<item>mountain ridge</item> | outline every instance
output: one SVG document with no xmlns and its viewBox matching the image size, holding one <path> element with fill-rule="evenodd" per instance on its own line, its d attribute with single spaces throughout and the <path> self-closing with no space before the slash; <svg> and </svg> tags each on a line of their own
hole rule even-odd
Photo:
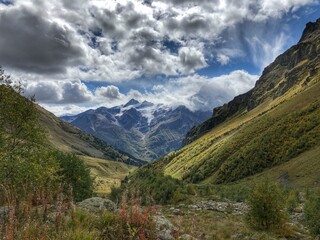
<svg viewBox="0 0 320 240">
<path fill-rule="evenodd" d="M 320 54 L 320 48 L 311 42 L 316 38 L 314 36 L 320 34 L 320 17 L 315 23 L 309 22 L 306 26 L 301 38 L 298 43 L 280 55 L 268 66 L 264 69 L 262 75 L 256 83 L 253 89 L 252 89 L 246 93 L 236 96 L 232 101 L 223 105 L 213 109 L 212 117 L 205 122 L 191 129 L 186 135 L 186 137 L 183 141 L 183 146 L 188 144 L 203 135 L 211 129 L 240 111 L 249 111 L 256 107 L 268 98 L 276 98 L 285 94 L 289 89 L 303 79 L 295 78 L 295 73 L 302 67 L 297 65 L 297 63 L 306 60 L 306 56 L 312 59 L 316 59 Z M 314 61 L 307 66 L 309 69 L 309 79 L 316 73 L 315 69 L 318 61 Z M 294 71 L 284 71 L 286 67 L 291 70 L 295 67 Z M 284 68 L 279 71 L 272 71 L 276 68 Z M 265 88 L 267 90 L 265 94 L 261 95 Z M 279 79 L 276 81 L 271 81 L 268 79 Z M 308 78 L 304 79 L 307 84 Z"/>
<path fill-rule="evenodd" d="M 199 111 L 193 112 L 184 106 L 170 107 L 160 104 L 155 104 L 146 101 L 140 102 L 132 98 L 128 103 L 110 108 L 101 107 L 94 110 L 90 110 L 75 116 L 60 117 L 62 119 L 83 130 L 109 143 L 113 146 L 126 152 L 137 158 L 152 161 L 157 159 L 168 153 L 181 147 L 181 144 L 186 132 L 193 126 L 203 121 L 209 117 L 210 113 L 205 111 Z"/>
<path fill-rule="evenodd" d="M 91 135 L 86 133 L 79 129 L 61 120 L 53 114 L 36 104 L 39 114 L 39 118 L 41 126 L 45 128 L 48 136 L 49 144 L 56 149 L 67 152 L 73 152 L 79 155 L 121 162 L 131 165 L 138 166 L 144 165 L 146 162 L 136 158 L 122 151 L 120 151 L 109 145 L 105 142 Z"/>
<path fill-rule="evenodd" d="M 265 70 L 253 89 L 246 93 L 238 96 L 228 103 L 215 109 L 213 115 L 210 119 L 191 130 L 188 135 L 183 148 L 169 154 L 159 161 L 149 166 L 177 178 L 196 183 L 200 182 L 213 183 L 230 183 L 254 175 L 288 162 L 286 166 L 290 166 L 290 161 L 301 154 L 306 153 L 319 146 L 320 126 L 320 39 L 319 20 L 312 25 L 308 23 L 307 27 L 315 31 L 305 30 L 300 42 L 286 51 L 278 57 Z M 303 171 L 310 171 L 305 167 Z"/>
</svg>

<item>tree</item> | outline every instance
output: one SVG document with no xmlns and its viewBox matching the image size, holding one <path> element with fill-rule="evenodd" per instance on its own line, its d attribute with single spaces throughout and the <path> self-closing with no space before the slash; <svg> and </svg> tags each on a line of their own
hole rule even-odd
<svg viewBox="0 0 320 240">
<path fill-rule="evenodd" d="M 0 67 L 0 184 L 10 186 L 10 188 L 15 188 L 18 193 L 21 193 L 21 188 L 26 189 L 27 184 L 32 185 L 33 189 L 42 182 L 48 181 L 47 177 L 52 178 L 55 171 L 55 163 L 50 159 L 45 147 L 46 139 L 45 131 L 39 126 L 38 113 L 32 98 L 26 98 L 20 95 L 22 92 L 21 84 L 13 84 L 9 76 L 5 75 L 3 70 Z"/>
<path fill-rule="evenodd" d="M 93 192 L 94 180 L 90 173 L 90 170 L 80 158 L 74 154 L 70 153 L 66 153 L 56 152 L 53 157 L 58 161 L 60 169 L 58 174 L 63 178 L 61 179 L 64 184 L 66 188 L 72 187 L 72 191 L 75 201 L 79 201 L 83 200 L 92 196 Z"/>
<path fill-rule="evenodd" d="M 249 196 L 248 201 L 249 206 L 249 210 L 247 214 L 247 221 L 251 227 L 255 229 L 262 230 L 271 230 L 281 228 L 285 222 L 287 217 L 287 214 L 285 210 L 285 200 L 284 195 L 278 184 L 266 181 L 256 185 Z"/>
</svg>

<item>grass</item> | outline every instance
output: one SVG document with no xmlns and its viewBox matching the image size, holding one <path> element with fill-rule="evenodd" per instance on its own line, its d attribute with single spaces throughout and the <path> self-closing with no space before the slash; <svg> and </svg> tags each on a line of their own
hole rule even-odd
<svg viewBox="0 0 320 240">
<path fill-rule="evenodd" d="M 249 182 L 256 181 L 261 181 L 266 178 L 275 181 L 279 181 L 288 186 L 294 188 L 302 189 L 305 188 L 320 188 L 320 158 L 319 160 L 320 152 L 320 146 L 310 150 L 299 155 L 299 156 L 292 159 L 290 161 L 274 167 L 263 172 L 250 177 L 246 178 L 241 181 L 245 184 Z"/>
<path fill-rule="evenodd" d="M 177 228 L 177 233 L 186 233 L 198 239 L 211 239 L 215 240 L 226 239 L 224 240 L 233 239 L 254 239 L 267 240 L 284 239 L 285 236 L 292 236 L 296 232 L 301 232 L 302 234 L 307 234 L 301 229 L 296 229 L 295 227 L 289 226 L 278 232 L 264 231 L 257 231 L 252 229 L 246 224 L 244 215 L 237 215 L 207 210 L 203 210 L 199 211 L 195 210 L 184 210 L 184 215 L 173 215 L 169 208 L 163 208 L 162 211 L 167 217 Z M 312 239 L 305 235 L 304 235 L 305 239 Z"/>
<path fill-rule="evenodd" d="M 105 159 L 109 160 L 120 161 L 128 164 L 135 165 L 141 165 L 143 162 L 140 160 L 126 154 L 126 153 L 119 151 L 111 146 L 107 145 L 104 141 L 100 140 L 61 120 L 51 113 L 37 105 L 37 108 L 40 114 L 40 122 L 42 127 L 46 129 L 49 142 L 49 145 L 53 148 L 65 152 L 71 152 L 79 155 Z"/>
<path fill-rule="evenodd" d="M 97 184 L 95 192 L 99 194 L 107 194 L 111 192 L 111 187 L 120 187 L 121 182 L 125 177 L 129 175 L 130 171 L 133 171 L 137 167 L 130 166 L 120 162 L 111 161 L 103 159 L 95 158 L 84 156 L 81 157 L 90 168 L 91 169 L 91 173 L 95 176 Z"/>
<path fill-rule="evenodd" d="M 320 87 L 320 83 L 314 83 L 314 85 L 302 87 L 299 85 L 279 98 L 266 101 L 251 111 L 242 113 L 237 115 L 218 126 L 208 133 L 194 142 L 186 146 L 173 154 L 169 155 L 159 162 L 154 165 L 154 168 L 163 169 L 165 174 L 170 175 L 179 179 L 183 178 L 192 171 L 198 171 L 202 167 L 208 164 L 208 169 L 214 168 L 214 163 L 212 159 L 221 160 L 219 152 L 230 149 L 229 157 L 240 147 L 236 145 L 232 147 L 232 142 L 238 141 L 239 146 L 244 146 L 254 137 L 258 136 L 264 131 L 268 130 L 268 124 L 270 120 L 276 121 L 286 116 L 292 112 L 300 110 L 314 103 L 319 97 Z M 215 174 L 219 168 L 220 164 L 219 162 L 213 172 L 206 181 L 218 178 Z M 319 161 L 315 160 L 312 162 L 318 167 Z M 311 160 L 306 155 L 307 161 Z M 315 155 L 313 156 L 317 159 L 320 159 Z M 310 150 L 308 147 L 306 152 Z M 228 156 L 227 152 L 224 156 Z M 248 140 L 246 143 L 246 137 Z"/>
</svg>

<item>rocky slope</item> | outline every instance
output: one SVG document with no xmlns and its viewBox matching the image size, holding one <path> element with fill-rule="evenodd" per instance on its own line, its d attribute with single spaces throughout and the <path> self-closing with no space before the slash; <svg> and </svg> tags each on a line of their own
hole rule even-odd
<svg viewBox="0 0 320 240">
<path fill-rule="evenodd" d="M 109 143 L 113 146 L 138 158 L 148 161 L 155 160 L 171 151 L 175 150 L 181 147 L 182 141 L 185 135 L 193 126 L 202 122 L 210 116 L 210 113 L 201 111 L 193 112 L 183 106 L 175 108 L 170 108 L 163 105 L 158 105 L 145 101 L 141 103 L 132 98 L 127 104 L 110 108 L 102 107 L 95 110 L 90 110 L 75 116 L 70 116 L 62 117 L 62 119 L 90 134 Z"/>
<path fill-rule="evenodd" d="M 212 117 L 203 123 L 193 128 L 188 132 L 186 137 L 183 142 L 184 145 L 188 144 L 203 135 L 222 122 L 238 114 L 248 112 L 264 102 L 269 100 L 278 98 L 286 93 L 291 89 L 297 85 L 307 85 L 310 80 L 319 72 L 320 50 L 319 38 L 320 32 L 320 18 L 314 23 L 308 23 L 298 44 L 292 47 L 284 53 L 277 57 L 275 61 L 267 67 L 264 70 L 262 75 L 252 90 L 236 97 L 230 102 L 214 109 Z"/>
<path fill-rule="evenodd" d="M 313 23 L 308 23 L 300 41 L 280 56 L 264 70 L 262 75 L 252 90 L 242 95 L 235 97 L 231 102 L 215 109 L 211 118 L 193 129 L 189 132 L 184 142 L 186 146 L 178 151 L 170 154 L 152 165 L 153 168 L 162 170 L 166 174 L 193 182 L 206 182 L 221 183 L 232 182 L 270 169 L 270 171 L 279 165 L 277 175 L 272 177 L 276 179 L 286 175 L 286 182 L 297 185 L 310 186 L 319 186 L 320 179 L 319 174 L 315 176 L 310 176 L 314 169 L 318 169 L 320 158 L 310 159 L 308 153 L 319 147 L 320 135 L 320 20 Z M 296 159 L 304 163 L 297 177 L 292 175 Z"/>
</svg>

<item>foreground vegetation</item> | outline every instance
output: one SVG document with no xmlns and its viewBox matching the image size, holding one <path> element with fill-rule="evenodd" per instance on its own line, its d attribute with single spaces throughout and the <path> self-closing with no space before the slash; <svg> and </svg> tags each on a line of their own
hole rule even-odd
<svg viewBox="0 0 320 240">
<path fill-rule="evenodd" d="M 11 84 L 10 79 L 1 72 L 0 79 L 4 84 L 0 85 L 0 232 L 0 238 L 9 240 L 14 239 L 157 239 L 159 231 L 156 225 L 155 216 L 161 213 L 166 215 L 176 226 L 169 231 L 176 240 L 186 232 L 201 239 L 207 237 L 214 239 L 248 239 L 252 238 L 265 239 L 291 238 L 300 234 L 305 240 L 320 234 L 319 213 L 320 193 L 312 189 L 295 189 L 291 187 L 262 180 L 257 177 L 257 181 L 244 181 L 233 184 L 216 185 L 209 181 L 196 184 L 184 182 L 166 175 L 150 166 L 142 168 L 123 180 L 120 188 L 113 188 L 110 197 L 119 204 L 116 212 L 103 210 L 95 213 L 78 208 L 75 203 L 94 195 L 95 183 L 92 172 L 82 160 L 74 154 L 59 152 L 49 146 L 45 131 L 40 126 L 38 113 L 32 99 L 27 99 L 20 96 L 22 89 Z M 317 132 L 318 122 L 314 120 L 318 113 L 317 102 L 301 111 L 302 117 L 304 124 L 297 130 L 291 114 L 276 124 L 276 131 L 284 130 L 283 124 L 291 126 L 290 136 L 300 130 L 305 132 L 303 140 L 309 147 Z M 200 201 L 222 202 L 229 204 L 224 212 L 198 207 Z M 97 174 L 105 165 L 90 158 L 85 158 Z M 234 214 L 234 202 L 243 202 L 249 209 L 242 209 L 240 214 Z M 110 167 L 122 174 L 126 174 L 130 171 L 123 166 L 115 164 Z M 296 224 L 290 217 L 299 210 L 305 217 Z M 292 154 L 289 145 L 295 142 L 299 153 L 300 141 L 296 142 L 296 138 L 290 137 L 291 141 L 286 150 L 286 154 Z M 184 206 L 187 210 L 171 212 L 178 206 Z M 104 171 L 107 177 L 116 177 Z M 275 131 L 271 126 L 268 131 Z M 300 223 L 308 229 L 300 227 Z"/>
</svg>

